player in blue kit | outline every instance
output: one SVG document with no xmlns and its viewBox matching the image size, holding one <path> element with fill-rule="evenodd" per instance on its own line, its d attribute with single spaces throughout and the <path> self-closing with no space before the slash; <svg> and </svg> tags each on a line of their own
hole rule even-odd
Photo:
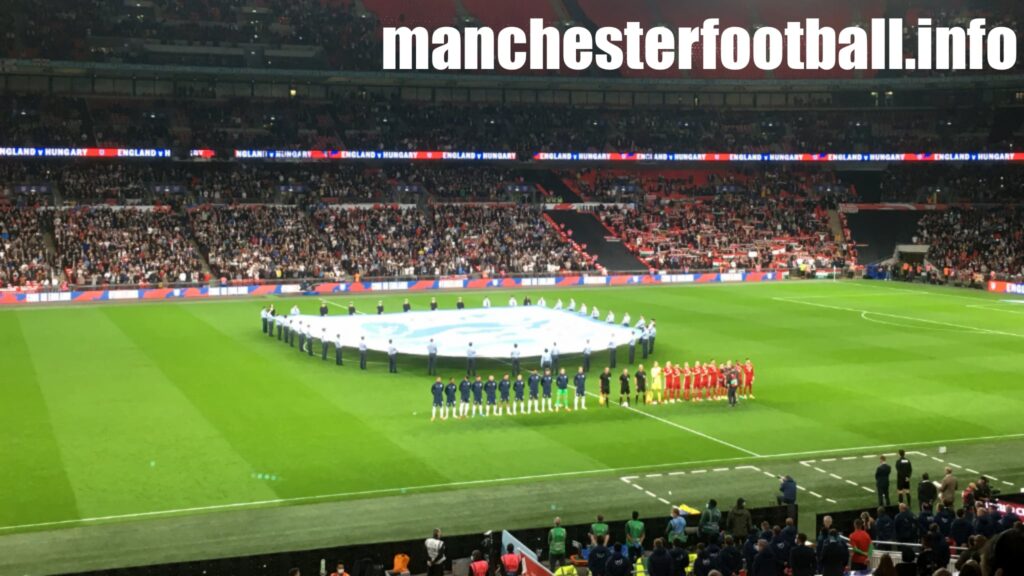
<svg viewBox="0 0 1024 576">
<path fill-rule="evenodd" d="M 461 402 L 458 415 L 460 418 L 464 418 L 468 415 L 470 407 L 470 403 L 471 383 L 467 375 L 460 381 L 459 388 Z"/>
<path fill-rule="evenodd" d="M 568 385 L 569 379 L 565 372 L 565 368 L 560 368 L 555 380 L 557 389 L 556 393 L 555 410 L 556 412 L 560 411 L 563 405 L 563 403 L 567 411 L 570 411 L 568 403 Z"/>
<path fill-rule="evenodd" d="M 497 385 L 493 375 L 489 375 L 488 379 L 484 385 L 484 388 L 486 396 L 486 410 L 484 414 L 486 416 L 490 416 L 493 408 L 494 413 L 497 414 L 496 397 Z"/>
<path fill-rule="evenodd" d="M 476 377 L 472 384 L 473 400 L 471 415 L 475 417 L 478 411 L 482 417 L 484 411 L 483 404 L 483 383 L 480 376 L 476 376 Z"/>
<path fill-rule="evenodd" d="M 586 410 L 586 375 L 583 367 L 581 366 L 574 378 L 575 391 L 574 404 L 574 409 L 579 409 L 582 403 L 582 410 Z"/>
<path fill-rule="evenodd" d="M 511 408 L 513 416 L 520 412 L 526 413 L 526 409 L 524 402 L 525 383 L 521 374 L 517 374 L 516 379 L 513 384 L 515 399 Z"/>
<path fill-rule="evenodd" d="M 544 374 L 541 378 L 541 385 L 543 394 L 541 404 L 541 411 L 544 412 L 553 410 L 551 394 L 552 394 L 552 384 L 553 380 L 550 369 L 545 369 Z"/>
<path fill-rule="evenodd" d="M 540 377 L 538 374 L 536 369 L 532 370 L 528 380 L 529 392 L 529 400 L 527 406 L 527 415 L 535 411 L 539 412 L 540 410 L 538 396 L 539 398 L 539 389 Z"/>
<path fill-rule="evenodd" d="M 433 401 L 431 414 L 431 421 L 436 420 L 437 414 L 443 407 L 443 398 L 444 386 L 440 377 L 437 377 L 431 388 L 432 397 Z"/>
<path fill-rule="evenodd" d="M 500 403 L 497 410 L 497 415 L 502 415 L 505 411 L 510 415 L 512 414 L 511 407 L 509 403 L 509 399 L 511 386 L 511 382 L 509 380 L 509 375 L 505 374 L 502 379 L 498 383 L 498 387 L 500 399 Z"/>
<path fill-rule="evenodd" d="M 456 417 L 456 397 L 457 387 L 453 378 L 450 378 L 448 383 L 445 388 L 445 405 L 442 411 L 442 420 L 447 420 L 449 416 Z"/>
</svg>

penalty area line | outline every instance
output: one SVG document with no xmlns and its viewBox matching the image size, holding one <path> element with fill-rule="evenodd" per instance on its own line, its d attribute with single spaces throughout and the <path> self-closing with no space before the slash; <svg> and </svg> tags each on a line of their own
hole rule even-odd
<svg viewBox="0 0 1024 576">
<path fill-rule="evenodd" d="M 752 451 L 691 428 L 682 425 L 638 409 L 612 401 L 609 397 L 608 401 L 634 413 L 653 419 L 657 421 L 722 445 L 754 457 L 762 458 L 762 455 Z M 600 399 L 599 395 L 592 392 L 587 392 L 587 395 Z"/>
</svg>

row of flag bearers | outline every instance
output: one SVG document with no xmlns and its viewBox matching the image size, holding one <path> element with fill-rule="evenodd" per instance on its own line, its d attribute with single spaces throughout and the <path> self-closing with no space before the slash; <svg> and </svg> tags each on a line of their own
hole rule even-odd
<svg viewBox="0 0 1024 576">
<path fill-rule="evenodd" d="M 298 342 L 298 348 L 310 356 L 314 356 L 314 342 L 319 341 L 321 357 L 326 361 L 333 346 L 336 365 L 344 365 L 342 334 L 330 335 L 323 326 L 318 334 L 310 322 L 302 320 L 298 306 L 293 306 L 287 315 L 278 313 L 274 304 L 261 309 L 262 332 L 270 337 L 274 337 L 292 347 Z M 638 343 L 643 360 L 653 353 L 656 337 L 656 323 L 653 319 L 648 324 L 642 315 L 634 329 L 628 344 L 628 364 L 635 364 Z M 559 354 L 557 343 L 552 343 L 551 347 L 545 349 L 541 355 L 541 369 L 558 370 Z M 432 338 L 427 345 L 428 375 L 437 375 L 438 346 Z M 470 341 L 465 354 L 468 375 L 476 376 L 477 350 Z M 513 376 L 521 373 L 521 353 L 518 344 L 514 342 L 510 354 Z M 390 339 L 387 348 L 389 373 L 397 373 L 397 347 Z M 608 366 L 616 369 L 618 357 L 616 341 L 613 337 L 608 343 Z M 357 346 L 359 354 L 359 368 L 366 370 L 368 345 L 362 336 Z M 587 339 L 583 352 L 583 372 L 590 372 L 593 347 Z M 326 316 L 328 312 L 326 302 L 321 302 L 320 316 Z M 355 307 L 350 303 L 348 311 L 350 315 L 355 314 Z M 465 306 L 460 296 L 458 304 L 460 308 Z M 628 323 L 630 319 L 627 313 L 624 318 Z M 560 299 L 556 305 L 559 309 L 562 303 Z M 485 306 L 489 305 L 489 300 L 485 298 Z M 431 301 L 432 309 L 437 301 Z M 573 300 L 571 306 L 576 306 Z"/>
</svg>

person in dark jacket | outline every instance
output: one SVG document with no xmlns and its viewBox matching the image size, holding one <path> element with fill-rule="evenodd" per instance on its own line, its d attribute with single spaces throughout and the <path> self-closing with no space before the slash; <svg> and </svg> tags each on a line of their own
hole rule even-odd
<svg viewBox="0 0 1024 576">
<path fill-rule="evenodd" d="M 923 510 L 924 504 L 933 504 L 938 497 L 938 489 L 934 482 L 931 481 L 928 473 L 924 473 L 918 487 L 918 499 L 919 505 Z"/>
<path fill-rule="evenodd" d="M 924 534 L 923 539 L 928 542 L 935 554 L 937 566 L 944 567 L 949 564 L 951 557 L 950 549 L 945 539 L 939 530 L 938 525 L 933 523 Z"/>
<path fill-rule="evenodd" d="M 873 539 L 877 541 L 895 541 L 895 528 L 893 520 L 884 507 L 879 507 L 877 511 L 877 517 L 874 526 L 874 530 Z"/>
<path fill-rule="evenodd" d="M 796 545 L 791 549 L 789 560 L 789 566 L 792 572 L 792 576 L 814 576 L 817 568 L 817 560 L 814 548 L 807 545 L 807 536 L 803 533 L 799 533 L 796 538 Z"/>
<path fill-rule="evenodd" d="M 930 505 L 922 508 L 917 518 L 919 534 L 925 534 L 929 531 L 932 524 L 935 523 L 935 516 Z"/>
<path fill-rule="evenodd" d="M 974 534 L 974 529 L 972 524 L 967 517 L 964 509 L 961 509 L 956 512 L 957 518 L 953 522 L 950 529 L 950 535 L 958 546 L 964 546 L 967 542 L 970 536 Z"/>
<path fill-rule="evenodd" d="M 756 556 L 758 552 L 757 545 L 759 538 L 758 532 L 753 531 L 748 534 L 748 536 L 742 547 L 742 553 L 748 572 L 751 570 Z"/>
<path fill-rule="evenodd" d="M 748 534 L 753 528 L 752 517 L 750 511 L 745 508 L 745 499 L 739 498 L 736 503 L 735 507 L 729 511 L 725 524 L 725 529 L 727 533 L 732 535 L 737 541 L 742 541 L 746 539 Z"/>
<path fill-rule="evenodd" d="M 848 548 L 840 538 L 837 529 L 832 529 L 826 542 L 822 550 L 819 551 L 820 555 L 819 561 L 820 567 L 820 572 L 822 576 L 841 576 L 845 573 L 849 558 L 849 552 Z"/>
<path fill-rule="evenodd" d="M 890 484 L 891 466 L 886 462 L 886 458 L 884 455 L 880 457 L 880 463 L 875 472 L 875 481 L 879 507 L 890 505 L 890 499 L 889 494 Z"/>
<path fill-rule="evenodd" d="M 917 520 L 905 503 L 900 503 L 899 508 L 899 512 L 894 519 L 894 528 L 897 541 L 905 543 L 912 543 L 917 541 L 919 537 Z"/>
<path fill-rule="evenodd" d="M 719 570 L 719 563 L 718 561 L 721 550 L 717 542 L 717 538 L 712 538 L 710 542 L 699 551 L 694 563 L 693 572 L 694 576 L 707 576 L 714 570 Z"/>
<path fill-rule="evenodd" d="M 690 563 L 689 553 L 684 544 L 681 540 L 674 540 L 672 546 L 669 552 L 673 559 L 673 576 L 685 576 Z"/>
<path fill-rule="evenodd" d="M 731 576 L 738 575 L 743 568 L 744 559 L 739 549 L 736 547 L 734 538 L 731 536 L 726 536 L 724 540 L 724 545 L 719 554 L 718 562 L 719 566 L 718 570 L 725 576 Z"/>
<path fill-rule="evenodd" d="M 630 576 L 632 573 L 632 564 L 629 559 L 625 558 L 622 551 L 623 545 L 617 541 L 613 547 L 613 552 L 606 565 L 606 576 Z"/>
<path fill-rule="evenodd" d="M 600 542 L 591 548 L 588 554 L 588 571 L 595 576 L 605 576 L 608 561 L 612 554 L 610 549 Z"/>
<path fill-rule="evenodd" d="M 940 531 L 945 537 L 949 537 L 952 525 L 956 518 L 950 509 L 943 504 L 939 503 L 934 519 L 935 523 L 938 524 Z"/>
<path fill-rule="evenodd" d="M 675 576 L 674 561 L 672 557 L 666 549 L 663 538 L 656 538 L 653 543 L 653 550 L 651 554 L 647 559 L 647 565 L 646 572 L 648 576 Z"/>
<path fill-rule="evenodd" d="M 778 505 L 787 505 L 787 517 L 796 517 L 795 506 L 797 498 L 797 484 L 790 474 L 782 477 L 777 498 Z"/>
<path fill-rule="evenodd" d="M 752 567 L 748 572 L 748 576 L 777 576 L 777 564 L 770 543 L 766 540 L 760 539 L 757 544 L 757 551 Z"/>
</svg>

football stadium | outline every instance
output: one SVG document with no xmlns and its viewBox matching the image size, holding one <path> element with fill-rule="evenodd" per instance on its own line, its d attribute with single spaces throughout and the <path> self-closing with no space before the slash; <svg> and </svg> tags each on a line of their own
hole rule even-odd
<svg viewBox="0 0 1024 576">
<path fill-rule="evenodd" d="M 1004 0 L 705 1 L 521 0 L 146 0 L 126 2 L 14 0 L 0 26 L 0 576 L 83 574 L 118 576 L 587 576 L 1024 575 L 1024 129 L 1024 74 L 1017 57 L 1022 4 Z"/>
</svg>

